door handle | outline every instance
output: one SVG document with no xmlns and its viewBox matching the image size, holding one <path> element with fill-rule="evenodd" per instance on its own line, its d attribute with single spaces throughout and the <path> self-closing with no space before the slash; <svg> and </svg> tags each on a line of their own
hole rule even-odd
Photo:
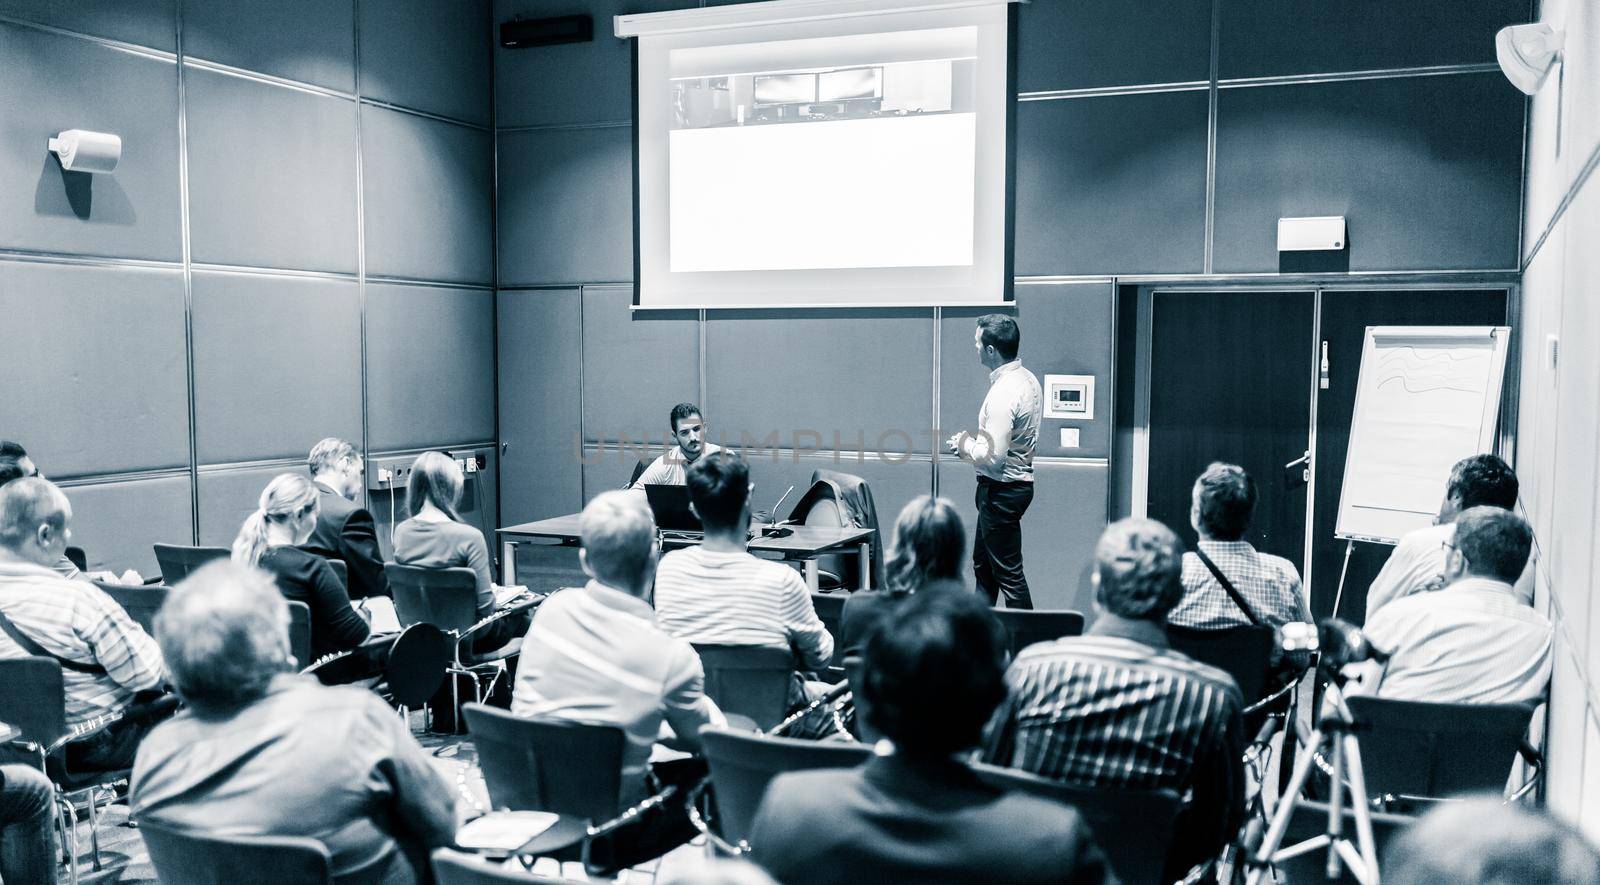
<svg viewBox="0 0 1600 885">
<path fill-rule="evenodd" d="M 1284 465 L 1286 471 L 1302 467 L 1309 468 L 1311 454 L 1308 450 L 1300 457 Z"/>
<path fill-rule="evenodd" d="M 503 458 L 505 456 L 509 448 L 509 442 L 502 442 L 500 445 L 500 453 Z"/>
<path fill-rule="evenodd" d="M 1302 456 L 1285 464 L 1283 468 L 1285 488 L 1290 489 L 1310 484 L 1311 478 L 1311 453 L 1308 449 Z"/>
</svg>

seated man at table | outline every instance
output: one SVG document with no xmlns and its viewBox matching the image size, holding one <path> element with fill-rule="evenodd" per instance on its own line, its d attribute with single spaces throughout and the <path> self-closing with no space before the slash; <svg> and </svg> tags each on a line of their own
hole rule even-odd
<svg viewBox="0 0 1600 885">
<path fill-rule="evenodd" d="M 697 404 L 684 402 L 673 407 L 669 415 L 669 423 L 675 446 L 656 458 L 627 488 L 642 491 L 646 485 L 686 485 L 686 470 L 702 456 L 721 451 L 721 447 L 706 441 L 705 424 Z"/>
</svg>

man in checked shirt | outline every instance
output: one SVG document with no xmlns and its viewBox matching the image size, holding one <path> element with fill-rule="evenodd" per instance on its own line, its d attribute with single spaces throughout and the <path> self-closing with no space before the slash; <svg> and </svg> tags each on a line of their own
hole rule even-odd
<svg viewBox="0 0 1600 885">
<path fill-rule="evenodd" d="M 1167 526 L 1149 519 L 1123 519 L 1106 528 L 1096 547 L 1096 620 L 1086 635 L 1030 645 L 1019 654 L 1006 674 L 1010 693 L 994 715 L 983 753 L 985 761 L 1076 784 L 1111 789 L 1173 789 L 1189 798 L 1178 818 L 1164 882 L 1183 877 L 1191 866 L 1217 856 L 1242 824 L 1244 803 L 1242 698 L 1232 677 L 1169 648 L 1166 617 L 1182 596 L 1180 542 Z"/>
</svg>

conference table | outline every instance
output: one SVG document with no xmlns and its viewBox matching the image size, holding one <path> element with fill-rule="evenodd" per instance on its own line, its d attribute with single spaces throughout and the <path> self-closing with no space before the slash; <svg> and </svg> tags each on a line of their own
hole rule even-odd
<svg viewBox="0 0 1600 885">
<path fill-rule="evenodd" d="M 868 589 L 871 573 L 871 539 L 874 529 L 843 526 L 808 525 L 785 525 L 783 534 L 771 535 L 760 532 L 748 542 L 747 549 L 754 553 L 775 553 L 784 560 L 801 562 L 806 585 L 813 592 L 820 590 L 817 556 L 856 549 L 860 564 L 860 589 Z M 497 529 L 501 544 L 502 585 L 517 585 L 515 558 L 518 544 L 535 540 L 556 541 L 556 546 L 579 546 L 579 514 L 570 514 Z M 657 533 L 663 547 L 682 547 L 701 543 L 697 536 L 666 531 Z"/>
</svg>

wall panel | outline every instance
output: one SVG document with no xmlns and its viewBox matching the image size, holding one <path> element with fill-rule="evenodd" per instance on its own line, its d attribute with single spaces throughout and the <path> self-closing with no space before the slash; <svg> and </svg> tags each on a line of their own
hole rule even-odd
<svg viewBox="0 0 1600 885">
<path fill-rule="evenodd" d="M 0 128 L 0 193 L 7 196 L 0 211 L 0 248 L 177 261 L 181 256 L 177 120 L 177 79 L 175 63 L 111 49 L 86 41 L 0 22 L 0 108 L 4 108 L 5 125 Z M 114 176 L 64 171 L 46 147 L 46 138 L 73 128 L 115 133 L 123 137 L 125 150 Z"/>
<path fill-rule="evenodd" d="M 369 447 L 374 451 L 406 449 L 438 443 L 455 443 L 491 440 L 494 435 L 494 352 L 488 344 L 494 338 L 494 295 L 491 291 L 370 283 L 367 287 L 367 359 L 369 414 Z"/>
<path fill-rule="evenodd" d="M 332 435 L 360 443 L 361 431 L 360 301 L 355 281 L 195 271 L 193 275 L 193 316 L 198 458 L 203 464 L 304 456 L 315 441 Z"/>
<path fill-rule="evenodd" d="M 11 319 L 0 323 L 0 427 L 4 437 L 21 440 L 45 473 L 56 477 L 186 466 L 188 462 L 187 375 L 184 358 L 184 295 L 181 271 L 90 267 L 0 261 L 0 314 Z"/>
<path fill-rule="evenodd" d="M 192 254 L 195 262 L 354 273 L 356 269 L 355 103 L 191 68 L 186 70 Z"/>
<path fill-rule="evenodd" d="M 499 133 L 497 255 L 500 286 L 631 281 L 633 277 L 632 140 L 631 128 L 610 128 L 509 132 Z"/>
<path fill-rule="evenodd" d="M 490 71 L 491 27 L 488 0 L 360 0 L 360 37 L 361 91 L 364 96 L 481 125 L 490 123 Z"/>
<path fill-rule="evenodd" d="M 283 473 L 307 474 L 302 460 L 294 464 L 213 470 L 201 470 L 198 475 L 198 492 L 199 506 L 198 519 L 200 546 L 230 546 L 244 521 L 258 506 L 260 494 L 274 477 Z"/>
<path fill-rule="evenodd" d="M 1018 5 L 1017 55 L 1019 91 L 1026 92 L 1136 84 L 1165 83 L 1206 80 L 1209 76 L 1212 14 L 1210 3 L 1172 3 L 1161 0 L 1124 0 L 1118 3 L 1037 2 Z"/>
<path fill-rule="evenodd" d="M 660 440 L 670 432 L 667 419 L 672 406 L 681 401 L 699 401 L 699 319 L 696 311 L 631 311 L 632 289 L 621 287 L 585 287 L 583 291 L 582 405 L 585 441 Z"/>
<path fill-rule="evenodd" d="M 706 328 L 707 418 L 714 439 L 738 443 L 742 433 L 759 442 L 775 432 L 784 447 L 853 451 L 928 452 L 932 443 L 932 373 L 933 363 L 931 310 L 854 310 L 758 311 L 731 310 L 711 312 Z"/>
<path fill-rule="evenodd" d="M 58 0 L 0 0 L 0 15 L 171 52 L 175 51 L 176 37 L 176 0 L 74 0 L 70 4 Z"/>
<path fill-rule="evenodd" d="M 275 0 L 269 4 L 253 0 L 208 0 L 184 4 L 184 49 L 185 55 L 346 92 L 355 91 L 354 0 Z"/>
<path fill-rule="evenodd" d="M 84 548 L 90 570 L 123 571 L 131 567 L 147 578 L 161 573 L 152 551 L 155 543 L 191 544 L 192 510 L 189 476 L 181 475 L 137 480 L 70 486 L 64 489 L 73 507 L 72 544 Z"/>
<path fill-rule="evenodd" d="M 1019 275 L 1137 273 L 1199 273 L 1204 265 L 1207 95 L 1202 91 L 1018 103 L 1017 108 L 1015 270 Z"/>
<path fill-rule="evenodd" d="M 1348 262 L 1351 271 L 1422 269 L 1508 268 L 1516 266 L 1522 149 L 1522 97 L 1497 73 L 1224 90 L 1219 94 L 1216 199 L 1216 269 L 1221 272 L 1277 272 L 1276 221 L 1282 216 L 1343 215 L 1348 219 Z"/>
<path fill-rule="evenodd" d="M 582 340 L 575 332 L 581 321 L 578 289 L 501 291 L 497 299 L 499 439 L 503 446 L 502 525 L 508 525 L 575 512 L 582 507 L 580 411 L 578 398 Z"/>
<path fill-rule="evenodd" d="M 361 107 L 365 212 L 365 243 L 368 275 L 490 284 L 493 276 L 492 198 L 493 184 L 492 134 L 388 109 L 366 106 Z"/>
</svg>

